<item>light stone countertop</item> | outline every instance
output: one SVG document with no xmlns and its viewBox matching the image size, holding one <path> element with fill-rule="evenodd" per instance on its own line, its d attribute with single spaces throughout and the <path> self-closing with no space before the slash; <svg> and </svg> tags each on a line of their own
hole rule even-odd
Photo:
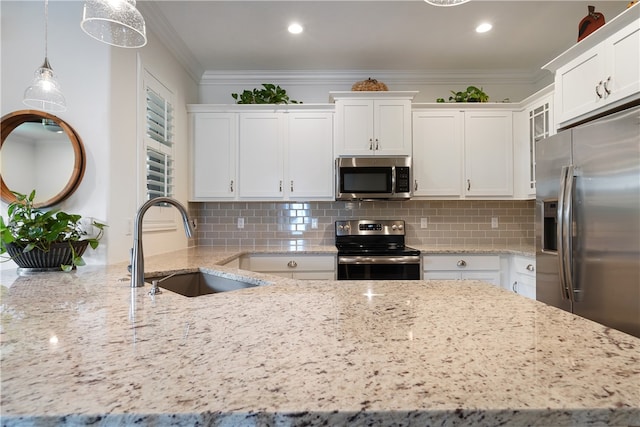
<svg viewBox="0 0 640 427">
<path fill-rule="evenodd" d="M 166 292 L 153 298 L 147 294 L 149 287 L 130 289 L 125 264 L 84 267 L 72 273 L 43 273 L 18 277 L 12 272 L 2 271 L 0 351 L 2 425 L 204 425 L 440 425 L 444 426 L 545 425 L 640 425 L 640 339 L 484 283 L 473 281 L 297 281 L 215 265 L 237 256 L 238 251 L 201 248 L 146 258 L 147 271 L 168 271 L 204 268 L 269 282 L 265 286 L 192 298 Z M 313 253 L 332 252 L 330 248 L 308 248 Z"/>
</svg>

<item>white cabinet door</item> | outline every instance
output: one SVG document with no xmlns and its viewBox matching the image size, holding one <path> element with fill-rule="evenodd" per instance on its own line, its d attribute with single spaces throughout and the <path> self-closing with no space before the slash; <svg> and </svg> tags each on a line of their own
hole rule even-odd
<svg viewBox="0 0 640 427">
<path fill-rule="evenodd" d="M 286 191 L 289 199 L 320 200 L 324 199 L 333 200 L 334 196 L 333 125 L 333 113 L 325 112 L 314 113 L 310 112 L 293 112 L 288 114 L 287 168 Z"/>
<path fill-rule="evenodd" d="M 338 99 L 336 103 L 336 116 L 335 149 L 337 156 L 405 155 L 411 155 L 411 101 L 394 99 Z"/>
<path fill-rule="evenodd" d="M 608 89 L 610 93 L 605 92 L 606 98 L 609 103 L 624 99 L 629 96 L 640 92 L 640 21 L 636 21 L 635 23 L 626 27 L 609 38 L 605 42 L 605 62 L 607 70 Z"/>
<path fill-rule="evenodd" d="M 413 196 L 445 196 L 460 197 L 462 188 L 463 149 L 464 141 L 463 134 L 464 120 L 463 113 L 459 111 L 445 110 L 430 110 L 426 111 L 414 111 L 413 116 L 413 174 L 414 180 Z"/>
<path fill-rule="evenodd" d="M 284 195 L 284 178 L 283 174 L 284 168 L 284 117 L 282 113 L 240 113 L 239 148 L 239 197 L 245 199 L 281 199 Z"/>
<path fill-rule="evenodd" d="M 546 90 L 542 96 L 533 96 L 521 112 L 514 113 L 514 197 L 520 199 L 535 199 L 536 192 L 535 181 L 535 148 L 537 142 L 553 134 L 553 93 Z"/>
<path fill-rule="evenodd" d="M 373 101 L 369 100 L 355 99 L 336 100 L 336 126 L 335 143 L 336 155 L 372 155 L 375 153 L 374 148 L 373 122 L 374 116 Z"/>
<path fill-rule="evenodd" d="M 411 155 L 411 102 L 407 100 L 374 100 L 374 142 L 376 155 Z"/>
<path fill-rule="evenodd" d="M 192 149 L 191 153 L 193 170 L 192 177 L 192 191 L 191 200 L 198 201 L 217 199 L 234 199 L 236 195 L 237 182 L 236 177 L 237 123 L 237 113 L 192 113 Z"/>
<path fill-rule="evenodd" d="M 465 179 L 464 184 L 465 196 L 469 197 L 482 196 L 513 196 L 513 128 L 511 111 L 492 111 L 474 110 L 465 112 Z"/>
<path fill-rule="evenodd" d="M 512 255 L 510 262 L 510 277 L 508 290 L 512 291 L 532 299 L 536 299 L 536 261 L 534 257 L 529 257 L 518 255 Z"/>
</svg>

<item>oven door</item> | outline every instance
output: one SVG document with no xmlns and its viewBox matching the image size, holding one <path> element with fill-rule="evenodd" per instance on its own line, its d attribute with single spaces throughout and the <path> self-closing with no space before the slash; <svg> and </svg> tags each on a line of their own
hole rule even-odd
<svg viewBox="0 0 640 427">
<path fill-rule="evenodd" d="M 420 256 L 344 256 L 338 255 L 338 261 L 337 280 L 420 280 L 421 276 L 421 269 Z"/>
</svg>

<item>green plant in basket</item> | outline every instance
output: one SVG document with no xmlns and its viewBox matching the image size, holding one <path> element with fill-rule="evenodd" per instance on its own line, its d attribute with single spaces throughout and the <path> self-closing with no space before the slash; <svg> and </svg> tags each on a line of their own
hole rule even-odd
<svg viewBox="0 0 640 427">
<path fill-rule="evenodd" d="M 69 271 L 78 266 L 85 265 L 82 255 L 87 246 L 96 249 L 107 225 L 94 221 L 89 224 L 97 229 L 97 234 L 90 237 L 85 230 L 86 226 L 81 223 L 81 215 L 71 214 L 58 210 L 43 210 L 34 207 L 35 189 L 28 196 L 14 191 L 16 200 L 8 205 L 6 222 L 4 217 L 0 217 L 0 255 L 9 254 L 2 261 L 14 260 L 21 268 L 43 268 L 47 269 L 56 268 Z M 35 267 L 28 262 L 38 254 L 42 258 L 46 258 L 48 253 L 61 255 L 53 259 L 64 260 L 56 265 L 39 265 Z"/>
<path fill-rule="evenodd" d="M 300 102 L 290 99 L 285 89 L 282 88 L 273 84 L 262 84 L 263 89 L 254 88 L 252 91 L 246 90 L 239 94 L 237 93 L 232 93 L 231 96 L 235 99 L 237 104 L 287 104 L 289 103 L 296 104 Z"/>
</svg>

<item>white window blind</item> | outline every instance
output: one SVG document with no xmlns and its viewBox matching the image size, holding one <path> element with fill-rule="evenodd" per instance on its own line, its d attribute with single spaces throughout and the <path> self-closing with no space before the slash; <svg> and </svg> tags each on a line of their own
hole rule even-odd
<svg viewBox="0 0 640 427">
<path fill-rule="evenodd" d="M 173 163 L 173 134 L 174 118 L 172 105 L 167 98 L 147 84 L 146 89 L 146 133 L 145 137 L 146 147 L 146 184 L 147 200 L 161 196 L 173 197 L 173 180 L 174 176 Z"/>
</svg>

